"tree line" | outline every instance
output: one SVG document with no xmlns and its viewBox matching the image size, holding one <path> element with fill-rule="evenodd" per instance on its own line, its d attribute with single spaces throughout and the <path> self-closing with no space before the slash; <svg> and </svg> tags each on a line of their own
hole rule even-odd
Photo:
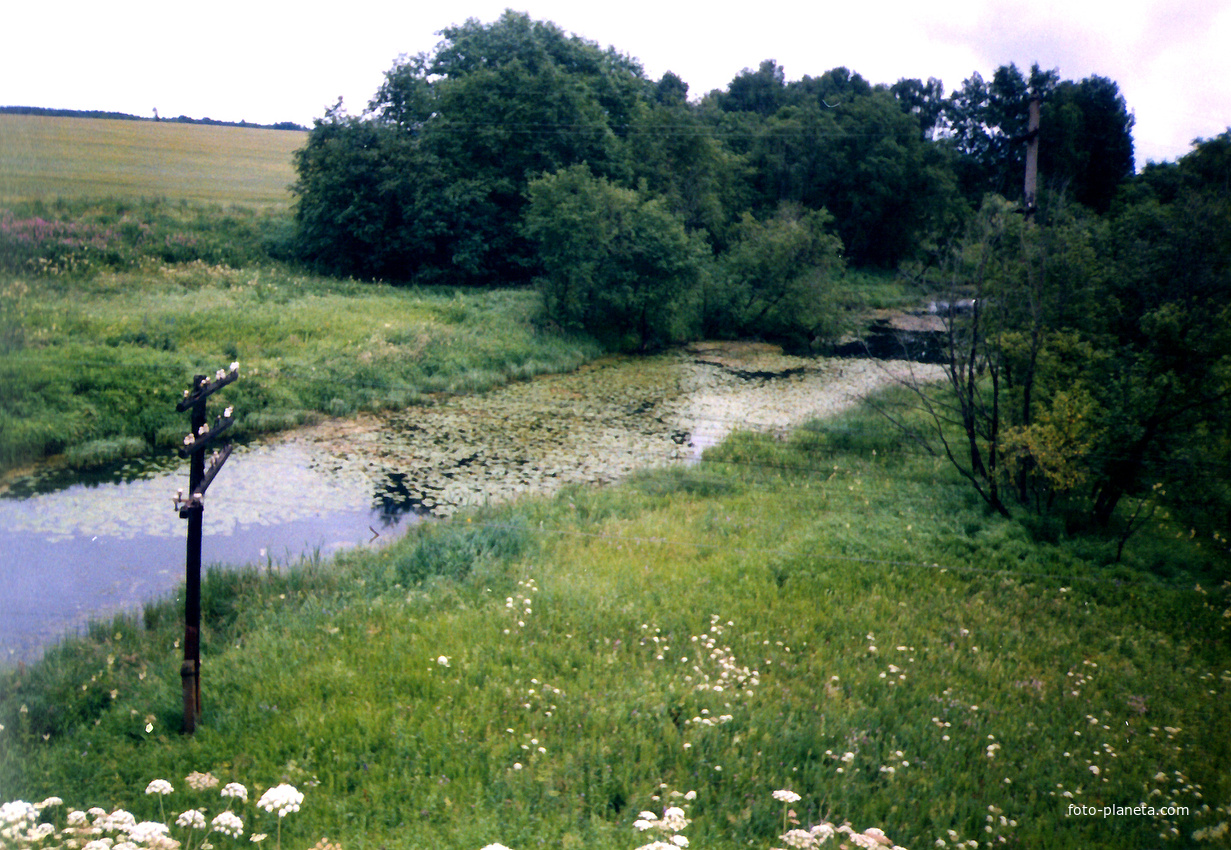
<svg viewBox="0 0 1231 850">
<path fill-rule="evenodd" d="M 687 84 L 672 72 L 650 81 L 637 61 L 519 13 L 508 12 L 491 24 L 473 20 L 446 29 L 433 52 L 398 58 L 362 114 L 350 116 L 340 102 L 317 121 L 296 159 L 299 241 L 302 256 L 322 270 L 364 278 L 473 285 L 541 283 L 558 323 L 658 345 L 686 333 L 815 334 L 821 315 L 807 308 L 824 272 L 840 264 L 893 268 L 956 234 L 987 191 L 1019 196 L 1028 93 L 1043 95 L 1047 117 L 1043 172 L 1051 184 L 1095 209 L 1106 209 L 1118 182 L 1133 174 L 1131 116 L 1114 82 L 1096 77 L 1074 83 L 1035 68 L 1027 78 L 1014 65 L 1002 68 L 986 83 L 976 74 L 948 97 L 937 79 L 876 86 L 843 67 L 790 83 L 774 60 L 737 74 L 728 87 L 690 102 Z M 602 319 L 615 299 L 622 304 L 619 321 Z M 636 233 L 653 233 L 663 244 L 640 243 Z M 559 205 L 566 185 L 576 203 Z"/>
</svg>

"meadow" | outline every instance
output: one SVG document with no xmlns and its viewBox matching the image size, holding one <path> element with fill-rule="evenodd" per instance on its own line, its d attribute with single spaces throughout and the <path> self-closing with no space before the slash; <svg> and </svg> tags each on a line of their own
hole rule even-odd
<svg viewBox="0 0 1231 850">
<path fill-rule="evenodd" d="M 809 847 L 849 820 L 846 846 L 881 846 L 876 828 L 902 847 L 1228 847 L 1231 828 L 1231 573 L 1225 539 L 1205 539 L 1159 512 L 1115 558 L 1117 541 L 991 515 L 947 465 L 915 452 L 870 408 L 773 436 L 736 433 L 694 465 L 646 471 L 615 487 L 580 487 L 428 523 L 388 547 L 241 571 L 216 565 L 203 580 L 203 716 L 195 736 L 181 734 L 182 598 L 151 600 L 141 614 L 97 623 L 32 664 L 0 672 L 0 816 L 0 847 L 161 848 L 243 847 L 256 840 L 297 849 L 453 848 Z M 226 391 L 249 435 L 320 417 L 403 407 L 585 362 L 598 347 L 539 328 L 531 292 L 402 289 L 312 276 L 279 261 L 290 227 L 285 208 L 149 196 L 136 177 L 110 201 L 35 196 L 6 203 L 0 235 L 0 469 L 59 453 L 82 465 L 176 446 L 184 426 L 173 405 L 192 377 L 238 360 L 242 378 Z M 895 306 L 903 295 L 880 279 L 865 279 L 864 306 Z"/>
<path fill-rule="evenodd" d="M 184 420 L 174 405 L 193 378 L 238 360 L 241 378 L 228 394 L 243 420 L 236 433 L 241 438 L 292 427 L 325 415 L 341 416 L 430 402 L 435 393 L 476 391 L 537 374 L 570 369 L 600 353 L 593 341 L 545 332 L 534 323 L 537 301 L 532 291 L 419 289 L 323 278 L 270 259 L 289 224 L 283 215 L 246 207 L 219 207 L 178 201 L 105 201 L 14 204 L 0 219 L 0 470 L 55 455 L 78 467 L 170 450 L 183 440 Z"/>
</svg>

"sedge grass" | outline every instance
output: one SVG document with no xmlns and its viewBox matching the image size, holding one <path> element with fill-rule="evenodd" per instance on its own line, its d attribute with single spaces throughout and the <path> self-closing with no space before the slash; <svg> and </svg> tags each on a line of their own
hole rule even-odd
<svg viewBox="0 0 1231 850">
<path fill-rule="evenodd" d="M 485 845 L 632 848 L 644 843 L 633 822 L 670 804 L 669 790 L 696 793 L 688 809 L 691 847 L 777 846 L 785 815 L 774 789 L 801 794 L 790 810 L 801 827 L 848 818 L 857 829 L 878 826 L 903 846 L 1178 847 L 1220 832 L 1230 791 L 1227 553 L 1187 537 L 1173 544 L 1171 579 L 1164 581 L 1131 556 L 1174 530 L 1146 527 L 1117 566 L 1112 551 L 1034 540 L 1014 523 L 988 513 L 948 469 L 918 457 L 873 452 L 852 436 L 865 429 L 878 447 L 875 418 L 855 413 L 839 426 L 806 428 L 787 440 L 737 434 L 693 468 L 646 473 L 616 488 L 578 488 L 433 524 L 395 545 L 286 569 L 230 573 L 206 582 L 205 713 L 195 737 L 180 736 L 176 603 L 150 606 L 145 627 L 123 620 L 51 650 L 43 662 L 0 679 L 0 796 L 39 799 L 53 792 L 78 805 L 126 806 L 143 818 L 157 813 L 141 790 L 150 779 L 206 770 L 254 786 L 288 782 L 308 790 L 302 810 L 284 824 L 287 846 L 307 848 L 324 834 L 344 847 L 479 848 Z M 1103 807 L 1140 805 L 1185 814 L 1103 816 Z"/>
</svg>

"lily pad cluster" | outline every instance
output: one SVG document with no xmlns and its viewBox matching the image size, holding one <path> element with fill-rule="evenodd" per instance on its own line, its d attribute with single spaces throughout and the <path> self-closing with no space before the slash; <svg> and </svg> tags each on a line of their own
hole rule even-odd
<svg viewBox="0 0 1231 850">
<path fill-rule="evenodd" d="M 694 460 L 736 428 L 785 431 L 811 418 L 833 415 L 881 386 L 904 377 L 904 369 L 921 369 L 915 364 L 791 357 L 771 346 L 728 343 L 700 345 L 647 358 L 614 357 L 598 360 L 571 373 L 541 377 L 482 394 L 442 398 L 432 405 L 361 420 L 334 421 L 300 432 L 296 438 L 312 446 L 326 466 L 339 471 L 361 469 L 370 477 L 376 505 L 385 510 L 409 510 L 445 517 L 464 507 L 507 500 L 525 494 L 548 494 L 567 484 L 600 484 L 618 480 L 639 469 Z"/>
</svg>

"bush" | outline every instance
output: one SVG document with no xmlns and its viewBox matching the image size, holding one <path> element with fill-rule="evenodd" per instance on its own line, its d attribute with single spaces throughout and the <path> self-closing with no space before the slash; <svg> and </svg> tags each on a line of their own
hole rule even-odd
<svg viewBox="0 0 1231 850">
<path fill-rule="evenodd" d="M 565 328 L 589 332 L 619 348 L 650 349 L 686 338 L 696 323 L 695 293 L 701 278 L 705 249 L 700 237 L 686 231 L 682 221 L 661 203 L 592 175 L 583 164 L 548 175 L 530 184 L 530 203 L 524 215 L 524 234 L 538 244 L 540 261 L 546 273 L 538 282 L 547 317 Z"/>
</svg>

